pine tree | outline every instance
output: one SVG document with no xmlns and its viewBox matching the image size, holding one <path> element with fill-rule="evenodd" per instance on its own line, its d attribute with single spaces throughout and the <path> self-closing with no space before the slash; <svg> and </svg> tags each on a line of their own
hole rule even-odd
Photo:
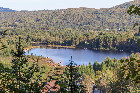
<svg viewBox="0 0 140 93">
<path fill-rule="evenodd" d="M 2 77 L 4 77 L 6 73 L 4 73 L 9 71 L 9 68 L 5 68 L 3 64 L 1 62 L 0 64 L 0 91 L 1 93 L 5 93 L 6 92 L 3 86 L 4 84 L 5 83 L 1 81 L 6 79 Z M 7 47 L 3 44 L 2 39 L 2 37 L 0 37 L 0 45 L 1 43 L 0 50 L 6 49 L 5 48 Z M 3 36 L 7 35 L 6 31 L 7 31 L 6 29 L 2 35 Z"/>
<path fill-rule="evenodd" d="M 140 60 L 138 57 L 138 59 L 135 57 L 128 58 L 130 57 L 126 58 L 128 59 L 121 59 L 120 61 L 122 64 L 120 68 L 119 77 L 120 75 L 120 82 L 122 83 L 121 87 L 122 85 L 122 92 L 129 92 L 127 91 L 131 92 L 134 91 L 132 92 L 136 91 L 134 92 L 138 91 L 139 87 L 140 89 L 139 84 L 140 80 L 139 71 Z"/>
<path fill-rule="evenodd" d="M 36 75 L 34 74 L 40 72 L 40 70 L 38 64 L 37 65 L 38 60 L 31 65 L 33 66 L 29 66 L 27 58 L 25 57 L 23 49 L 21 43 L 21 39 L 19 36 L 19 41 L 17 45 L 17 50 L 15 53 L 14 51 L 12 52 L 13 54 L 12 66 L 10 70 L 10 71 L 4 73 L 6 73 L 4 77 L 2 78 L 6 78 L 2 80 L 3 84 L 3 87 L 6 89 L 4 90 L 8 92 L 21 93 L 19 92 L 24 93 L 28 93 L 26 92 L 30 93 L 32 92 L 36 93 L 40 92 L 41 89 L 43 84 L 39 84 L 39 83 L 41 80 L 41 75 L 40 75 L 41 73 L 38 75 Z M 34 78 L 35 76 L 39 78 L 36 79 Z"/>
<path fill-rule="evenodd" d="M 100 65 L 96 60 L 93 65 L 93 68 L 95 72 L 99 70 L 100 70 Z"/>
<path fill-rule="evenodd" d="M 87 67 L 87 75 L 91 76 L 92 79 L 96 78 L 95 77 L 95 73 L 92 65 L 90 61 L 89 64 Z"/>
<path fill-rule="evenodd" d="M 63 92 L 67 92 L 70 93 L 68 92 L 73 93 L 85 93 L 85 86 L 83 85 L 82 84 L 81 80 L 83 79 L 82 75 L 78 73 L 78 67 L 72 60 L 72 55 L 71 58 L 70 62 L 65 69 L 63 78 L 63 82 L 60 82 L 64 84 L 64 83 L 66 84 L 62 86 L 66 86 L 64 87 L 61 86 L 61 90 L 63 90 Z M 62 89 L 65 88 L 67 89 Z"/>
</svg>

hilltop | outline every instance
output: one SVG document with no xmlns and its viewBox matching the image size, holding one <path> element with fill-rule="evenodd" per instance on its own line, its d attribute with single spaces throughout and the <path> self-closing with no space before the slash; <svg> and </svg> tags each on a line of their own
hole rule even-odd
<svg viewBox="0 0 140 93">
<path fill-rule="evenodd" d="M 139 22 L 139 17 L 135 15 L 130 16 L 127 12 L 129 6 L 133 5 L 131 4 L 138 5 L 140 4 L 140 1 L 138 0 L 134 0 L 136 1 L 127 2 L 123 4 L 115 6 L 116 7 L 107 8 L 103 8 L 99 9 L 82 7 L 78 8 L 59 9 L 57 10 L 48 10 L 30 11 L 20 11 L 9 13 L 9 12 L 2 14 L 1 13 L 0 19 L 3 19 L 1 23 L 0 24 L 3 24 L 3 26 L 6 26 L 4 22 L 8 22 L 6 21 L 11 20 L 9 23 L 8 28 L 9 26 L 12 27 L 17 28 L 17 26 L 21 26 L 25 25 L 25 27 L 30 27 L 35 29 L 39 27 L 40 27 L 41 30 L 48 30 L 52 28 L 50 27 L 63 28 L 70 28 L 84 30 L 90 30 L 99 31 L 107 29 L 108 30 L 115 30 L 121 29 L 125 31 L 125 30 L 130 29 L 135 22 Z M 5 7 L 3 10 L 4 11 Z M 13 11 L 15 10 L 10 10 Z M 8 12 L 8 9 L 7 10 Z M 5 16 L 2 16 L 3 15 Z"/>
<path fill-rule="evenodd" d="M 6 8 L 0 7 L 0 12 L 13 12 L 16 11 L 8 8 Z"/>
<path fill-rule="evenodd" d="M 127 9 L 132 5 L 136 5 L 136 6 L 140 5 L 140 0 L 136 0 L 128 2 L 118 5 L 117 4 L 114 8 L 113 6 L 112 9 L 115 8 L 116 9 L 123 8 Z"/>
</svg>

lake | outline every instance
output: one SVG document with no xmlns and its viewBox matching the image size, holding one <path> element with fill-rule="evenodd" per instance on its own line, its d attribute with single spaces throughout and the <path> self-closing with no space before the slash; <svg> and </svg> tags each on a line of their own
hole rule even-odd
<svg viewBox="0 0 140 93">
<path fill-rule="evenodd" d="M 123 57 L 127 57 L 131 55 L 131 53 L 123 52 L 106 51 L 101 51 L 86 49 L 71 49 L 65 48 L 67 49 L 63 48 L 58 49 L 50 48 L 33 48 L 35 49 L 31 49 L 28 54 L 28 52 L 25 53 L 25 55 L 31 55 L 32 52 L 34 54 L 32 55 L 40 56 L 42 55 L 44 57 L 48 57 L 52 59 L 53 61 L 58 63 L 61 62 L 61 65 L 66 65 L 68 64 L 70 59 L 71 59 L 71 55 L 72 56 L 72 60 L 79 65 L 85 64 L 86 66 L 90 61 L 93 64 L 96 60 L 100 63 L 104 61 L 106 57 L 108 57 L 109 56 L 112 60 L 113 58 L 120 59 Z"/>
</svg>

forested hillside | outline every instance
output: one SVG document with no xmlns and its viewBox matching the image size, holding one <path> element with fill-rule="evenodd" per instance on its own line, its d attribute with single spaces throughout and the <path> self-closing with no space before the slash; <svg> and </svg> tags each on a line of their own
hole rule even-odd
<svg viewBox="0 0 140 93">
<path fill-rule="evenodd" d="M 138 16 L 131 16 L 126 13 L 127 9 L 125 8 L 120 8 L 114 9 L 116 8 L 102 9 L 82 8 L 82 7 L 80 8 L 71 8 L 59 10 L 52 10 L 28 11 L 24 11 L 8 13 L 4 13 L 5 16 L 3 17 L 1 13 L 1 18 L 3 18 L 3 20 L 2 22 L 7 20 L 11 20 L 11 22 L 6 26 L 15 27 L 16 27 L 15 23 L 20 25 L 27 24 L 32 27 L 39 27 L 40 25 L 40 29 L 50 30 L 48 29 L 51 27 L 58 27 L 71 28 L 85 30 L 96 30 L 98 31 L 107 29 L 112 30 L 117 30 L 120 28 L 123 30 L 127 30 L 133 23 L 139 21 L 138 18 Z M 33 23 L 34 21 L 34 25 Z"/>
<path fill-rule="evenodd" d="M 88 48 L 98 50 L 109 50 L 130 51 L 140 51 L 139 45 L 140 39 L 140 34 L 138 31 L 138 27 L 137 25 L 134 29 L 133 27 L 134 23 L 138 22 L 139 24 L 140 20 L 140 17 L 137 15 L 129 15 L 127 12 L 129 6 L 133 4 L 135 5 L 139 5 L 140 1 L 138 0 L 133 1 L 135 2 L 129 2 L 110 8 L 103 9 L 85 8 L 84 7 L 78 8 L 73 8 L 54 10 L 49 10 L 31 11 L 27 11 L 5 12 L 1 12 L 0 15 L 0 34 L 4 32 L 2 31 L 8 30 L 7 32 L 8 36 L 5 37 L 7 37 L 3 42 L 7 45 L 8 45 L 9 48 L 2 52 L 1 53 L 1 54 L 6 55 L 10 55 L 10 52 L 13 47 L 13 45 L 17 39 L 20 35 L 22 39 L 23 37 L 23 43 L 24 47 L 31 45 L 31 42 L 45 42 L 45 44 L 69 46 L 75 46 L 78 48 Z"/>
<path fill-rule="evenodd" d="M 103 8 L 99 9 L 80 7 L 82 8 L 70 8 L 66 9 L 50 10 L 31 11 L 22 11 L 1 13 L 1 14 L 0 18 L 4 20 L 1 21 L 1 26 L 15 28 L 19 28 L 23 26 L 26 27 L 30 27 L 33 29 L 38 28 L 42 30 L 49 30 L 51 26 L 52 27 L 73 28 L 83 30 L 91 30 L 95 31 L 108 30 L 108 29 L 112 31 L 119 30 L 119 28 L 125 31 L 129 30 L 134 23 L 139 21 L 139 17 L 135 15 L 129 16 L 131 15 L 127 14 L 128 7 L 133 4 L 137 4 L 137 6 L 140 2 L 140 1 L 135 0 L 135 2 L 130 2 L 110 8 Z"/>
</svg>

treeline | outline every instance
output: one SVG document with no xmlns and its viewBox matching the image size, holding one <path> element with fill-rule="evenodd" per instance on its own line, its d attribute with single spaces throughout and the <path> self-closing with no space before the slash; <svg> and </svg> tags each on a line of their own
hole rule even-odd
<svg viewBox="0 0 140 93">
<path fill-rule="evenodd" d="M 74 46 L 77 48 L 87 48 L 97 50 L 113 50 L 122 51 L 135 52 L 139 52 L 140 50 L 139 46 L 140 38 L 140 33 L 138 32 L 133 32 L 135 31 L 129 32 L 123 32 L 125 31 L 119 32 L 121 31 L 115 32 L 109 32 L 103 31 L 91 32 L 93 31 L 82 32 L 70 29 L 65 30 L 63 29 L 56 29 L 53 31 L 54 30 L 47 32 L 43 31 L 37 32 L 39 33 L 35 33 L 28 31 L 24 31 L 18 35 L 12 35 L 14 36 L 7 35 L 9 36 L 4 36 L 1 38 L 5 38 L 1 41 L 6 45 L 7 49 L 4 49 L 0 54 L 2 55 L 9 56 L 11 51 L 11 49 L 15 49 L 14 45 L 16 44 L 18 36 L 21 36 L 22 40 L 22 44 L 25 48 L 26 47 L 33 45 L 33 42 L 38 43 L 36 42 L 40 43 L 39 42 L 49 45 L 49 44 L 54 45 L 70 46 Z M 7 33 L 9 31 L 8 29 Z"/>
<path fill-rule="evenodd" d="M 90 62 L 89 61 L 89 65 L 81 65 L 79 68 L 79 73 L 83 75 L 88 76 L 88 77 L 87 81 L 83 81 L 83 82 L 87 82 L 88 87 L 91 87 L 88 84 L 95 80 L 94 84 L 95 84 L 99 87 L 96 87 L 104 93 L 113 93 L 130 92 L 138 92 L 139 86 L 138 82 L 139 83 L 140 82 L 139 80 L 140 78 L 138 74 L 139 73 L 138 68 L 139 63 L 140 59 L 140 54 L 138 53 L 135 54 L 131 54 L 130 57 L 126 58 L 121 58 L 121 60 L 117 59 L 113 58 L 115 59 L 108 58 L 110 57 L 105 58 L 105 62 L 104 60 L 100 65 L 96 60 L 95 62 L 92 66 Z M 88 79 L 90 80 L 92 81 L 88 82 Z M 93 84 L 90 85 L 93 86 Z M 91 88 L 93 88 L 92 86 Z"/>
<path fill-rule="evenodd" d="M 80 44 L 76 46 L 78 47 L 82 47 L 82 48 L 86 47 L 91 49 L 102 50 L 115 50 L 130 51 L 140 51 L 139 46 L 140 39 L 139 34 L 137 37 L 136 34 L 138 33 L 135 33 L 135 35 L 126 32 L 120 33 L 106 33 L 100 32 L 98 35 L 93 37 L 93 39 L 89 40 L 88 39 L 79 43 Z M 87 35 L 87 39 L 89 36 L 90 35 Z"/>
</svg>

